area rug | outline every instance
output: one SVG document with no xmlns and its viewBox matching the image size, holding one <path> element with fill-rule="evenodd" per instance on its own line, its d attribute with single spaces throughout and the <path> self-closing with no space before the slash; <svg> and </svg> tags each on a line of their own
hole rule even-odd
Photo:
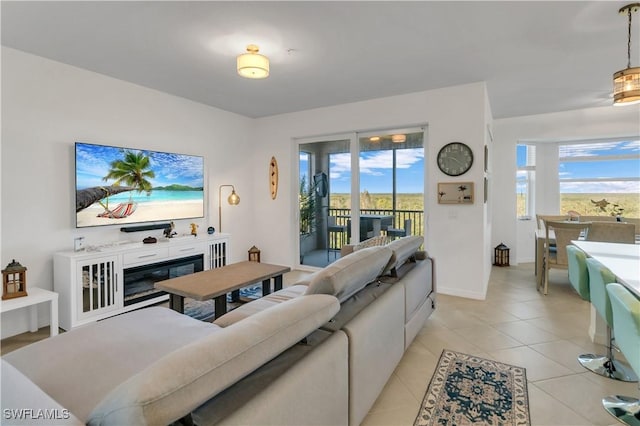
<svg viewBox="0 0 640 426">
<path fill-rule="evenodd" d="M 526 372 L 525 368 L 510 365 L 445 349 L 442 353 L 413 426 L 448 425 L 530 425 Z"/>
<path fill-rule="evenodd" d="M 185 298 L 184 303 L 184 313 L 187 315 L 199 320 L 212 322 L 214 318 L 215 309 L 214 306 L 215 305 L 214 300 L 198 301 L 189 298 Z M 240 297 L 244 299 L 256 299 L 262 296 L 262 284 L 252 286 L 240 289 Z M 227 294 L 227 301 L 231 308 L 235 305 L 231 303 L 231 295 Z"/>
</svg>

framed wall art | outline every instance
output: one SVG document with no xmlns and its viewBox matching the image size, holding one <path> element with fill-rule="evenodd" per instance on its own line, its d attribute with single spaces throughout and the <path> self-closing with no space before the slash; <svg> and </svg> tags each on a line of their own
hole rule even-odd
<svg viewBox="0 0 640 426">
<path fill-rule="evenodd" d="M 474 200 L 474 182 L 438 182 L 438 204 L 473 204 Z"/>
</svg>

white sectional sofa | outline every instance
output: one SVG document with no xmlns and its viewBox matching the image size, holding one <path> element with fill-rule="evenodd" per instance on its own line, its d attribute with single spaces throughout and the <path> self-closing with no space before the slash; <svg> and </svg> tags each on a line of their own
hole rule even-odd
<svg viewBox="0 0 640 426">
<path fill-rule="evenodd" d="M 435 307 L 435 293 L 432 259 L 417 250 L 422 243 L 421 237 L 405 237 L 388 245 L 357 250 L 314 274 L 305 281 L 245 305 L 221 317 L 213 324 L 200 322 L 162 307 L 146 308 L 76 329 L 14 351 L 2 358 L 2 409 L 30 408 L 68 411 L 67 423 L 99 425 L 193 423 L 200 425 L 227 424 L 332 425 L 359 424 L 364 418 L 407 348 Z M 60 424 L 62 420 L 28 419 L 24 424 Z"/>
</svg>

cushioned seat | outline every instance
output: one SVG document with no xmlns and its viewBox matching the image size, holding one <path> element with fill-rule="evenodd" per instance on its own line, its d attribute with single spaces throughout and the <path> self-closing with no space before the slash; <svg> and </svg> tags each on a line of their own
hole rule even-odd
<svg viewBox="0 0 640 426">
<path fill-rule="evenodd" d="M 631 367 L 636 373 L 640 375 L 640 300 L 620 284 L 610 283 L 606 288 L 610 299 L 617 345 L 625 356 Z M 603 405 L 607 411 L 619 420 L 629 425 L 640 425 L 640 400 L 636 398 L 617 395 L 612 395 L 602 399 Z"/>
</svg>

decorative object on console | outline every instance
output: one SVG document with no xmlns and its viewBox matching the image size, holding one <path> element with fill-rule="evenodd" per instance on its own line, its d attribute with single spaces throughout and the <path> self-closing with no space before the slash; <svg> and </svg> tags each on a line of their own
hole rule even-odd
<svg viewBox="0 0 640 426">
<path fill-rule="evenodd" d="M 630 105 L 640 103 L 640 67 L 631 67 L 631 48 L 632 12 L 637 12 L 640 7 L 640 3 L 633 3 L 619 9 L 619 14 L 626 14 L 628 18 L 627 68 L 613 74 L 613 85 L 614 105 Z"/>
<path fill-rule="evenodd" d="M 214 234 L 215 230 L 216 229 L 212 226 L 209 226 L 207 229 L 207 233 L 210 235 Z"/>
<path fill-rule="evenodd" d="M 3 280 L 3 289 L 2 300 L 11 299 L 13 298 L 27 296 L 26 284 L 26 272 L 27 268 L 22 265 L 14 259 L 13 259 L 2 272 Z"/>
<path fill-rule="evenodd" d="M 450 182 L 446 183 L 438 183 L 438 204 L 473 204 L 474 198 L 474 186 L 473 182 Z"/>
<path fill-rule="evenodd" d="M 260 262 L 260 255 L 261 251 L 254 245 L 248 251 L 248 260 L 251 261 Z"/>
<path fill-rule="evenodd" d="M 197 236 L 197 231 L 198 225 L 194 223 L 192 223 L 190 224 L 191 232 L 190 230 L 191 235 Z"/>
<path fill-rule="evenodd" d="M 269 59 L 265 56 L 259 53 L 259 47 L 253 44 L 249 44 L 246 49 L 247 53 L 242 54 L 237 57 L 237 71 L 240 76 L 253 79 L 261 79 L 269 76 Z"/>
<path fill-rule="evenodd" d="M 143 241 L 144 244 L 150 244 L 157 243 L 157 239 L 154 237 L 149 236 L 149 237 L 144 238 Z"/>
<path fill-rule="evenodd" d="M 509 253 L 510 249 L 503 243 L 501 243 L 495 247 L 494 252 L 494 266 L 509 266 Z"/>
<path fill-rule="evenodd" d="M 440 170 L 445 174 L 449 176 L 459 176 L 467 172 L 471 167 L 473 163 L 473 152 L 469 146 L 461 142 L 451 142 L 441 148 L 437 155 L 437 163 Z"/>
<path fill-rule="evenodd" d="M 275 157 L 271 157 L 269 169 L 269 177 L 271 196 L 272 199 L 275 200 L 277 196 L 278 186 L 278 166 Z"/>
<path fill-rule="evenodd" d="M 222 187 L 232 187 L 232 192 L 229 196 L 227 200 L 229 204 L 233 206 L 239 204 L 240 198 L 235 191 L 235 187 L 230 184 L 219 185 L 219 225 L 218 229 L 221 233 L 222 229 L 221 225 L 222 221 L 222 204 L 221 200 L 222 194 Z"/>
<path fill-rule="evenodd" d="M 495 424 L 527 426 L 531 424 L 529 410 L 526 374 L 527 369 L 479 357 L 456 352 L 444 348 L 413 426 L 421 426 L 447 424 Z"/>
<path fill-rule="evenodd" d="M 175 225 L 173 221 L 172 221 L 164 228 L 163 235 L 167 238 L 171 238 L 177 234 L 174 230 L 175 229 Z"/>
<path fill-rule="evenodd" d="M 84 249 L 84 237 L 76 237 L 74 240 L 74 251 L 80 251 Z"/>
</svg>

